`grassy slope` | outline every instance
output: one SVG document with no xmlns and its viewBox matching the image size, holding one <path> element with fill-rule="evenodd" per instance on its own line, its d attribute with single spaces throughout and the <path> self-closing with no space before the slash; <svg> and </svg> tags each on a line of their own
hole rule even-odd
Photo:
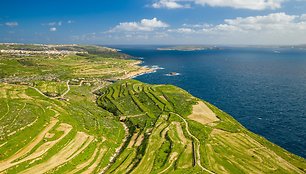
<svg viewBox="0 0 306 174">
<path fill-rule="evenodd" d="M 104 52 L 102 47 L 95 55 L 66 55 L 68 56 L 29 55 L 19 56 L 7 54 L 0 54 L 0 80 L 7 83 L 0 83 L 0 147 L 0 172 L 14 173 L 24 171 L 36 171 L 40 165 L 48 165 L 53 173 L 61 173 L 73 170 L 78 172 L 83 170 L 90 171 L 95 173 L 100 171 L 109 164 L 111 157 L 115 152 L 116 148 L 120 146 L 125 135 L 123 127 L 111 113 L 102 109 L 96 105 L 95 96 L 92 92 L 108 84 L 104 79 L 121 77 L 123 73 L 128 73 L 138 71 L 141 67 L 134 65 L 135 61 L 131 60 L 112 58 L 115 57 L 121 57 L 122 53 L 110 52 Z M 74 145 L 74 139 L 80 135 L 86 137 L 78 149 L 70 150 L 63 150 L 70 144 Z M 65 100 L 54 99 L 43 95 L 37 92 L 34 88 L 47 95 L 51 93 L 57 96 L 63 95 L 68 89 L 66 82 L 70 80 L 69 85 L 70 91 L 64 96 Z M 34 50 L 33 49 L 39 50 L 40 48 L 36 46 L 27 46 L 26 49 Z M 68 154 L 67 159 L 57 159 L 60 155 L 64 156 Z M 49 164 L 52 159 L 56 165 L 51 168 Z M 84 49 L 92 49 L 90 46 Z M 77 147 L 78 143 L 73 146 Z M 94 153 L 96 149 L 98 152 Z"/>
<path fill-rule="evenodd" d="M 254 134 L 247 130 L 230 116 L 208 103 L 206 103 L 212 111 L 216 113 L 220 121 L 213 124 L 204 125 L 186 118 L 192 111 L 192 107 L 199 99 L 193 97 L 183 90 L 173 86 L 167 85 L 149 85 L 133 80 L 124 80 L 116 83 L 105 88 L 100 91 L 101 96 L 98 100 L 98 105 L 120 117 L 129 126 L 131 130 L 144 131 L 146 137 L 143 141 L 141 146 L 135 146 L 127 148 L 137 152 L 137 155 L 126 157 L 127 151 L 121 154 L 125 156 L 119 156 L 118 163 L 124 163 L 132 173 L 138 173 L 142 171 L 146 173 L 170 172 L 177 173 L 188 171 L 193 172 L 202 171 L 196 161 L 197 157 L 196 152 L 198 146 L 196 139 L 187 133 L 187 125 L 184 124 L 183 119 L 187 121 L 189 130 L 200 142 L 200 153 L 201 165 L 209 171 L 219 173 L 304 173 L 306 170 L 306 163 L 304 159 L 291 154 L 283 149 L 271 143 L 262 137 Z M 176 130 L 174 124 L 179 124 L 184 133 L 183 139 L 179 135 L 177 129 Z M 194 153 L 182 153 L 188 150 L 188 142 L 192 141 L 194 145 L 192 149 Z M 126 91 L 121 95 L 117 95 L 116 91 Z M 121 171 L 120 165 L 116 164 L 118 171 Z M 116 167 L 112 167 L 112 171 L 116 171 Z M 145 113 L 142 116 L 139 112 Z M 126 101 L 121 104 L 120 101 Z"/>
<path fill-rule="evenodd" d="M 102 48 L 77 46 L 69 49 L 80 51 L 86 50 L 93 54 L 86 55 L 52 56 L 40 55 L 30 56 L 0 55 L 0 80 L 8 83 L 0 83 L 0 173 L 4 171 L 8 173 L 39 173 L 45 170 L 51 173 L 98 173 L 102 171 L 109 173 L 250 173 L 305 173 L 306 167 L 306 161 L 273 144 L 263 138 L 248 131 L 230 116 L 210 104 L 206 103 L 211 110 L 216 113 L 220 121 L 212 124 L 204 125 L 186 118 L 192 113 L 192 108 L 199 100 L 181 89 L 170 85 L 149 85 L 133 80 L 123 80 L 110 85 L 105 79 L 122 77 L 125 73 L 136 72 L 140 68 L 134 65 L 135 61 L 129 60 L 112 58 L 123 56 Z M 65 100 L 44 96 L 36 90 L 48 95 L 62 96 L 67 90 L 67 80 L 71 90 L 64 96 Z M 38 46 L 27 46 L 26 49 L 42 49 Z M 92 93 L 98 88 L 103 88 L 97 92 L 98 98 Z M 124 123 L 129 129 L 124 129 Z"/>
</svg>

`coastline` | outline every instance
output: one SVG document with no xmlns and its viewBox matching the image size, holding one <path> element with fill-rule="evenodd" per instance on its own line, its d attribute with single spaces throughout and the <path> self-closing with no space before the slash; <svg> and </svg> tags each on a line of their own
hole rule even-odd
<svg viewBox="0 0 306 174">
<path fill-rule="evenodd" d="M 240 123 L 257 134 L 266 138 L 281 147 L 301 157 L 305 158 L 303 149 L 300 149 L 301 146 L 298 144 L 296 149 L 293 149 L 291 145 L 284 145 L 284 141 L 281 140 L 281 136 L 275 136 L 272 130 L 271 133 L 263 132 L 255 127 L 258 125 L 260 126 L 265 125 L 274 125 L 266 121 L 272 118 L 265 117 L 265 114 L 262 114 L 262 111 L 254 113 L 254 116 L 250 118 L 250 122 L 244 120 L 243 114 L 235 114 L 235 112 L 247 112 L 242 109 L 244 108 L 234 107 L 239 104 L 228 103 L 229 99 L 226 99 L 222 101 L 219 99 L 220 95 L 216 98 L 213 90 L 209 89 L 210 93 L 202 92 L 205 90 L 197 89 L 197 82 L 182 82 L 182 79 L 189 79 L 186 77 L 192 77 L 196 75 L 196 72 L 192 71 L 192 73 L 188 74 L 190 72 L 186 69 L 173 68 L 169 67 L 166 71 L 159 71 L 154 74 L 144 76 L 140 76 L 144 74 L 138 74 L 136 79 L 142 82 L 150 84 L 172 84 L 174 85 L 179 84 L 182 88 L 186 90 L 192 94 L 204 100 L 210 98 L 207 100 L 223 109 L 227 112 L 232 114 L 236 120 L 240 120 Z M 164 59 L 159 59 L 159 54 L 152 56 L 145 52 L 145 57 L 144 64 L 141 66 L 152 65 L 158 65 L 167 67 L 169 64 L 164 63 Z M 165 62 L 178 60 L 185 55 L 177 58 L 179 59 L 173 59 L 180 53 L 174 53 L 171 52 L 163 54 L 170 56 L 169 59 L 165 58 Z M 161 72 L 169 72 L 172 71 L 178 72 L 184 74 L 180 77 L 168 77 L 169 75 Z M 141 51 L 127 50 L 139 56 L 143 56 Z M 266 109 L 264 110 L 271 109 L 268 111 L 273 112 L 277 111 L 277 109 L 272 109 L 268 107 L 263 107 Z M 240 99 L 236 101 L 250 101 L 246 95 L 245 99 L 238 98 Z M 301 138 L 296 139 L 292 139 L 289 141 L 301 142 Z M 282 132 L 283 130 L 282 128 L 278 128 L 272 127 L 277 131 Z M 208 80 L 208 78 L 196 78 L 199 80 Z M 222 63 L 226 63 L 227 59 L 224 57 Z M 235 50 L 235 55 L 236 54 L 242 50 Z M 215 64 L 212 64 L 212 67 L 220 67 Z M 296 135 L 301 135 L 301 133 L 290 133 Z M 227 52 L 221 53 L 226 55 L 231 54 Z M 225 87 L 229 84 L 222 83 Z M 239 56 L 234 60 L 240 60 Z M 226 90 L 221 94 L 227 94 Z M 257 54 L 257 52 L 250 52 L 253 54 Z M 247 92 L 256 93 L 251 90 Z M 255 107 L 262 105 L 255 104 Z M 245 89 L 245 87 L 238 87 L 242 89 Z M 214 56 L 219 54 L 212 53 Z M 200 58 L 198 63 L 202 62 Z M 271 53 L 267 53 L 268 55 L 272 55 Z M 272 139 L 270 135 L 274 135 Z M 156 53 L 153 50 L 152 53 Z M 213 85 L 214 88 L 217 85 Z M 232 89 L 231 87 L 226 89 Z M 209 97 L 205 98 L 205 95 Z M 265 130 L 269 130 L 266 127 Z M 257 124 L 252 124 L 255 122 Z M 250 78 L 253 79 L 254 77 Z M 194 65 L 194 63 L 191 64 Z M 258 86 L 261 87 L 261 85 Z"/>
<path fill-rule="evenodd" d="M 138 69 L 135 71 L 130 72 L 122 76 L 117 78 L 117 80 L 132 79 L 139 76 L 147 74 L 154 73 L 157 71 L 157 68 L 150 68 L 146 66 L 142 66 L 143 61 L 136 60 L 135 62 L 131 63 L 131 66 L 136 66 Z"/>
<path fill-rule="evenodd" d="M 252 132 L 228 114 L 207 102 L 194 96 L 188 91 L 173 85 L 164 85 L 145 83 L 149 76 L 144 76 L 141 81 L 132 79 L 145 74 L 157 72 L 157 82 L 161 79 L 161 72 L 156 70 L 163 69 L 155 64 L 167 67 L 167 64 L 149 62 L 149 55 L 146 60 L 136 60 L 132 58 L 126 58 L 123 64 L 114 60 L 113 69 L 108 71 L 112 78 L 108 80 L 104 78 L 94 78 L 94 74 L 90 74 L 89 78 L 93 76 L 93 82 L 87 82 L 85 78 L 71 79 L 71 93 L 68 79 L 66 82 L 67 90 L 60 93 L 62 101 L 51 100 L 50 105 L 58 110 L 58 114 L 65 116 L 66 110 L 70 110 L 68 119 L 55 115 L 64 124 L 70 124 L 76 132 L 92 138 L 101 137 L 96 139 L 97 144 L 92 155 L 88 156 L 85 162 L 77 162 L 70 168 L 64 169 L 73 172 L 77 170 L 81 171 L 79 166 L 87 165 L 93 162 L 93 167 L 87 168 L 92 170 L 95 166 L 100 173 L 115 172 L 127 170 L 138 173 L 147 168 L 152 171 L 146 164 L 158 166 L 154 161 L 149 161 L 157 157 L 148 155 L 156 153 L 164 147 L 157 144 L 169 141 L 169 146 L 164 146 L 167 152 L 167 167 L 161 167 L 162 172 L 166 172 L 175 163 L 183 167 L 185 171 L 205 171 L 209 173 L 223 173 L 223 169 L 214 166 L 222 166 L 231 173 L 231 168 L 227 168 L 222 161 L 233 163 L 236 171 L 241 166 L 251 166 L 245 169 L 245 173 L 254 171 L 268 173 L 273 172 L 276 167 L 288 172 L 295 170 L 298 174 L 306 168 L 304 159 L 294 155 L 279 146 Z M 19 97 L 26 102 L 21 110 L 27 107 L 26 104 L 33 102 L 33 105 L 43 105 L 38 97 L 33 100 L 37 93 L 30 93 L 25 89 L 13 89 L 23 93 L 11 93 L 13 88 L 5 87 L 5 92 L 0 91 L 0 97 L 12 99 Z M 136 166 L 126 169 L 126 155 L 131 149 L 135 155 L 128 163 Z M 177 155 L 186 150 L 188 158 L 184 159 L 188 165 L 178 163 L 181 158 Z M 24 171 L 35 170 L 46 163 L 34 165 Z M 257 166 L 263 159 L 266 163 L 261 165 L 263 171 L 257 171 Z M 95 165 L 104 158 L 108 160 L 101 167 Z M 206 158 L 213 159 L 217 162 L 202 164 Z M 212 147 L 203 155 L 202 149 L 206 145 Z M 181 74 L 173 71 L 167 74 L 172 77 Z M 94 121 L 87 127 L 86 120 L 81 118 L 87 118 Z M 7 107 L 3 107 L 3 113 L 9 111 L 10 107 L 7 102 Z M 145 153 L 139 153 L 137 149 L 145 147 Z M 31 88 L 44 95 L 40 90 L 45 88 Z M 54 158 L 63 151 L 59 149 Z M 64 150 L 69 148 L 70 144 L 64 146 Z M 45 102 L 45 97 L 51 98 L 46 95 L 41 100 Z M 63 96 L 69 92 L 67 99 Z M 73 124 L 84 121 L 84 124 Z M 103 67 L 97 69 L 103 72 Z M 43 143 L 39 148 L 45 148 Z M 83 145 L 86 149 L 92 147 Z M 87 129 L 90 125 L 94 129 Z M 141 155 L 140 159 L 134 157 Z M 19 164 L 13 163 L 17 168 Z M 55 82 L 55 87 L 60 86 Z M 48 149 L 43 149 L 49 154 Z M 220 157 L 215 157 L 216 152 Z M 122 125 L 126 133 L 121 129 Z M 73 136 L 71 142 L 75 142 Z M 212 150 L 220 148 L 220 151 Z M 100 113 L 105 116 L 99 117 Z M 139 120 L 145 124 L 138 123 Z M 257 155 L 254 159 L 253 153 Z M 242 158 L 242 161 L 235 161 Z M 107 124 L 98 124 L 103 122 Z M 57 171 L 62 173 L 61 169 Z M 267 159 L 267 155 L 271 160 Z M 212 131 L 205 131 L 207 129 Z"/>
</svg>

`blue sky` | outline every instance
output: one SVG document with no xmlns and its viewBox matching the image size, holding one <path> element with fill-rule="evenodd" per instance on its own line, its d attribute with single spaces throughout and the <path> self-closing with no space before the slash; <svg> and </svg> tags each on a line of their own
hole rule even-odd
<svg viewBox="0 0 306 174">
<path fill-rule="evenodd" d="M 43 43 L 70 43 L 93 44 L 299 44 L 306 43 L 306 0 L 110 0 L 76 0 L 72 1 L 64 0 L 54 0 L 50 1 L 46 0 L 12 0 L 1 2 L 0 11 L 0 42 Z"/>
</svg>

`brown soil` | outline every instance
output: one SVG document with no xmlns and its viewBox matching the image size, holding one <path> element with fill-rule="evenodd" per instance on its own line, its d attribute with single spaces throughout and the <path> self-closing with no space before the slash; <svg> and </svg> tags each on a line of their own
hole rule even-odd
<svg viewBox="0 0 306 174">
<path fill-rule="evenodd" d="M 192 114 L 188 116 L 188 118 L 195 121 L 200 123 L 204 125 L 214 122 L 219 121 L 219 120 L 214 112 L 210 109 L 208 107 L 204 102 L 201 101 L 197 103 L 199 104 L 193 106 L 193 110 Z"/>
<path fill-rule="evenodd" d="M 26 174 L 41 173 L 45 173 L 69 161 L 79 154 L 91 143 L 94 138 L 95 137 L 90 136 L 83 132 L 78 132 L 73 140 L 69 142 L 66 146 L 48 160 L 44 162 L 34 166 L 22 172 L 22 173 Z"/>
<path fill-rule="evenodd" d="M 141 144 L 144 138 L 144 134 L 142 133 L 143 134 L 139 135 L 134 145 L 135 147 L 139 147 Z"/>
<path fill-rule="evenodd" d="M 127 147 L 127 148 L 131 148 L 135 143 L 136 140 L 138 136 L 138 133 L 140 132 L 136 131 L 131 138 L 131 139 Z"/>
<path fill-rule="evenodd" d="M 9 168 L 15 164 L 13 164 L 11 163 L 19 158 L 20 158 L 28 153 L 38 144 L 42 141 L 46 134 L 48 132 L 55 126 L 58 121 L 57 119 L 53 118 L 52 117 L 50 122 L 42 132 L 36 137 L 35 137 L 33 141 L 31 142 L 25 147 L 12 156 L 7 159 L 0 162 L 0 172 Z"/>
<path fill-rule="evenodd" d="M 184 134 L 181 126 L 179 122 L 174 122 L 172 123 L 176 126 L 176 130 L 177 132 L 179 137 L 183 144 L 187 144 L 187 140 Z"/>
</svg>

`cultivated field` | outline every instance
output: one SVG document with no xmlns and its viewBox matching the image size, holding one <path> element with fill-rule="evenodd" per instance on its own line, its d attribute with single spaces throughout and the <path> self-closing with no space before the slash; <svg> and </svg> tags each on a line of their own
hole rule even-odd
<svg viewBox="0 0 306 174">
<path fill-rule="evenodd" d="M 137 66 L 137 61 L 133 60 L 113 58 L 118 53 L 103 48 L 97 49 L 95 54 L 94 47 L 66 46 L 70 49 L 85 50 L 93 52 L 85 55 L 20 55 L 0 54 L 0 173 L 25 173 L 29 174 L 38 173 L 86 173 L 131 173 L 135 174 L 144 173 L 261 173 L 306 173 L 306 161 L 269 142 L 265 139 L 248 131 L 230 116 L 208 103 L 194 97 L 182 89 L 169 85 L 153 85 L 145 84 L 135 80 L 122 80 L 112 83 L 115 79 L 123 79 L 148 70 Z M 34 47 L 26 46 L 27 50 Z M 37 50 L 42 48 L 35 46 Z"/>
<path fill-rule="evenodd" d="M 294 173 L 305 173 L 306 164 L 304 160 L 291 154 L 262 138 L 248 131 L 230 116 L 215 107 L 196 98 L 181 89 L 173 86 L 153 85 L 144 84 L 134 80 L 124 80 L 116 83 L 105 88 L 100 91 L 101 96 L 98 100 L 98 105 L 112 113 L 116 116 L 129 127 L 130 136 L 126 142 L 126 147 L 118 157 L 114 164 L 110 168 L 109 173 L 183 173 L 187 171 L 191 173 Z"/>
</svg>

